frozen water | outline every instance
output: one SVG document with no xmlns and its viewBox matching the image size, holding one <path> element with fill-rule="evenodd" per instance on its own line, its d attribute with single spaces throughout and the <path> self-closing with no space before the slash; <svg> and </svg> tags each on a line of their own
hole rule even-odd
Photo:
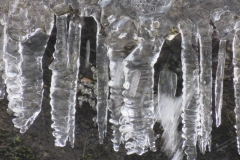
<svg viewBox="0 0 240 160">
<path fill-rule="evenodd" d="M 207 149 L 211 152 L 212 107 L 212 37 L 220 39 L 215 86 L 215 104 L 216 126 L 221 125 L 221 115 L 225 58 L 227 42 L 233 42 L 234 87 L 235 91 L 237 140 L 239 149 L 239 93 L 238 89 L 239 73 L 238 59 L 239 41 L 239 2 L 235 0 L 224 0 L 218 1 L 212 0 L 198 1 L 184 0 L 180 1 L 166 0 L 139 1 L 135 0 L 92 0 L 88 1 L 82 0 L 16 0 L 2 0 L 0 8 L 0 99 L 4 99 L 6 86 L 8 106 L 16 116 L 13 120 L 15 127 L 19 128 L 21 133 L 25 132 L 34 121 L 41 111 L 42 91 L 43 84 L 42 75 L 42 58 L 53 24 L 54 15 L 56 15 L 57 37 L 57 42 L 55 47 L 54 60 L 50 67 L 53 72 L 50 92 L 53 126 L 56 146 L 65 146 L 67 139 L 74 146 L 75 114 L 76 96 L 79 88 L 83 94 L 93 95 L 90 100 L 85 97 L 79 97 L 80 103 L 85 100 L 89 102 L 92 107 L 98 111 L 95 121 L 98 125 L 99 135 L 99 142 L 102 143 L 107 132 L 108 109 L 111 111 L 110 123 L 112 123 L 114 150 L 118 152 L 120 143 L 124 143 L 128 154 L 135 153 L 141 155 L 149 150 L 156 151 L 155 143 L 156 137 L 153 131 L 153 126 L 157 120 L 165 130 L 162 136 L 165 140 L 164 149 L 172 159 L 182 159 L 184 151 L 189 159 L 197 159 L 196 148 L 197 144 L 203 154 Z M 183 93 L 181 98 L 175 97 L 176 87 L 176 75 L 166 70 L 160 73 L 158 101 L 154 103 L 154 71 L 153 67 L 159 56 L 166 37 L 173 39 L 178 32 L 182 35 L 182 51 L 181 56 L 183 76 Z M 80 47 L 82 22 L 80 17 L 93 17 L 97 24 L 96 69 L 90 62 L 90 51 L 93 43 L 90 39 L 86 41 L 86 53 L 85 66 L 80 66 Z M 79 67 L 91 68 L 96 84 L 83 79 L 79 80 Z M 181 133 L 176 131 L 177 126 L 182 116 L 182 136 L 179 136 Z M 83 88 L 88 85 L 91 88 Z M 97 98 L 95 106 L 95 97 Z"/>
<path fill-rule="evenodd" d="M 66 145 L 66 141 L 69 139 L 72 147 L 74 146 L 75 136 L 75 111 L 77 88 L 78 72 L 80 64 L 79 55 L 80 50 L 81 30 L 81 26 L 79 22 L 79 17 L 73 15 L 70 20 L 69 26 L 67 26 L 67 15 L 63 15 L 61 16 L 57 16 L 56 24 L 57 28 L 57 40 L 55 48 L 56 48 L 54 55 L 54 60 L 49 68 L 53 71 L 52 75 L 52 79 L 50 93 L 51 100 L 50 102 L 52 109 L 51 113 L 53 122 L 52 127 L 55 131 L 53 133 L 56 139 L 54 145 L 62 147 Z"/>
</svg>

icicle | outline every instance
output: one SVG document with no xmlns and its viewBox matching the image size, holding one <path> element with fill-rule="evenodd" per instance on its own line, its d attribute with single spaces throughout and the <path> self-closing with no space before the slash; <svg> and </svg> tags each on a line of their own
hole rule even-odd
<svg viewBox="0 0 240 160">
<path fill-rule="evenodd" d="M 91 41 L 87 40 L 86 45 L 86 55 L 85 68 L 88 68 L 89 67 L 90 53 L 90 42 Z"/>
<path fill-rule="evenodd" d="M 17 128 L 20 128 L 20 132 L 24 133 L 34 121 L 40 112 L 41 111 L 42 91 L 42 56 L 45 50 L 49 35 L 44 32 L 47 30 L 41 29 L 46 27 L 43 20 L 45 18 L 49 20 L 49 18 L 44 17 L 49 13 L 44 11 L 46 11 L 41 2 L 37 3 L 28 3 L 21 1 L 10 2 L 9 14 L 7 23 L 5 26 L 4 50 L 5 72 L 5 82 L 7 85 L 8 99 L 9 101 L 8 108 L 12 110 L 17 118 L 13 119 L 14 126 Z M 51 17 L 49 23 L 51 24 Z"/>
<path fill-rule="evenodd" d="M 124 104 L 121 110 L 122 115 L 120 119 L 120 132 L 122 132 L 122 139 L 126 142 L 125 147 L 128 151 L 127 154 L 131 154 L 136 153 L 140 155 L 146 152 L 148 147 L 153 151 L 156 151 L 155 145 L 155 141 L 156 137 L 154 136 L 153 127 L 155 122 L 153 118 L 154 117 L 153 94 L 153 72 L 154 74 L 153 66 L 157 59 L 160 52 L 155 52 L 157 47 L 157 51 L 159 51 L 164 41 L 159 41 L 159 46 L 154 46 L 149 42 L 141 42 L 136 49 L 134 49 L 130 55 L 124 60 L 124 69 L 125 79 L 124 88 L 127 89 L 123 92 L 124 98 Z M 138 86 L 131 84 L 137 82 L 132 80 L 140 76 Z M 136 94 L 131 94 L 136 91 Z"/>
<path fill-rule="evenodd" d="M 196 51 L 192 48 L 193 38 L 193 27 L 194 27 L 193 23 L 189 20 L 185 21 L 181 21 L 178 26 L 179 29 L 181 34 L 182 40 L 182 51 L 181 55 L 182 59 L 183 81 L 183 91 L 182 100 L 183 100 L 182 104 L 183 109 L 182 118 L 183 126 L 182 130 L 183 132 L 182 136 L 184 139 L 183 147 L 185 150 L 186 155 L 187 153 L 187 158 L 188 160 L 192 160 L 197 158 L 196 146 L 197 140 L 197 136 L 199 121 L 199 117 L 198 112 L 199 114 L 198 96 L 199 92 L 198 85 L 198 78 L 196 78 L 198 74 L 198 59 Z M 192 93 L 193 95 L 190 94 L 193 89 Z M 194 79 L 195 76 L 195 81 Z"/>
<path fill-rule="evenodd" d="M 235 29 L 236 31 L 233 41 L 233 56 L 234 74 L 234 80 L 233 78 L 234 86 L 234 90 L 235 102 L 236 106 L 234 111 L 235 111 L 236 122 L 235 129 L 236 127 L 237 138 L 237 142 L 238 152 L 240 155 L 240 44 L 240 30 L 239 21 L 238 24 Z"/>
<path fill-rule="evenodd" d="M 108 55 L 110 62 L 109 66 L 110 70 L 111 81 L 109 83 L 109 87 L 111 87 L 110 92 L 111 92 L 110 99 L 109 109 L 112 113 L 111 114 L 111 118 L 109 121 L 114 125 L 112 126 L 113 132 L 113 147 L 115 151 L 119 151 L 119 146 L 121 142 L 121 133 L 119 130 L 120 125 L 119 124 L 119 120 L 121 116 L 121 108 L 123 104 L 123 97 L 122 93 L 124 90 L 123 86 L 124 80 L 124 76 L 123 67 L 124 69 L 123 61 L 129 54 L 132 50 L 126 49 L 126 45 L 127 46 L 132 49 L 135 44 L 134 40 L 134 36 L 137 34 L 136 29 L 133 22 L 130 18 L 124 16 L 119 19 L 111 23 L 111 24 L 108 28 L 108 36 L 106 40 L 106 44 L 109 48 L 108 51 Z M 140 76 L 141 73 L 138 71 L 133 71 L 134 77 L 131 84 L 136 87 L 131 87 L 132 89 L 130 94 L 135 95 L 137 89 Z"/>
<path fill-rule="evenodd" d="M 56 21 L 57 29 L 57 40 L 55 48 L 56 48 L 54 55 L 54 60 L 49 68 L 53 71 L 50 92 L 51 101 L 50 102 L 52 109 L 51 113 L 53 122 L 52 127 L 55 131 L 53 133 L 56 139 L 54 144 L 61 147 L 66 145 L 66 141 L 69 139 L 72 147 L 74 146 L 75 136 L 74 137 L 75 125 L 75 110 L 77 89 L 77 85 L 78 75 L 80 63 L 79 59 L 80 52 L 81 28 L 79 25 L 79 18 L 76 16 L 71 17 L 69 26 L 69 30 L 67 32 L 67 15 L 63 15 L 61 16 L 57 16 L 57 23 Z"/>
<path fill-rule="evenodd" d="M 207 144 L 210 152 L 211 150 L 211 142 L 212 120 L 212 36 L 211 38 L 212 33 L 212 29 L 208 22 L 207 23 L 203 21 L 202 21 L 198 23 L 198 27 L 197 31 L 199 40 L 200 48 L 200 97 L 200 101 L 201 129 L 199 136 L 200 136 L 199 147 L 202 153 L 204 154 L 206 150 L 206 148 Z"/>
<path fill-rule="evenodd" d="M 217 128 L 221 123 L 221 116 L 222 104 L 223 86 L 224 70 L 225 66 L 225 62 L 226 46 L 226 40 L 222 40 L 221 38 L 219 46 L 218 59 L 218 63 L 216 75 L 215 86 L 215 105 L 216 123 Z"/>
<path fill-rule="evenodd" d="M 211 18 L 213 22 L 216 27 L 216 30 L 220 38 L 219 50 L 218 57 L 218 63 L 216 75 L 215 86 L 215 108 L 216 120 L 216 124 L 218 127 L 221 123 L 221 114 L 222 104 L 223 84 L 224 72 L 225 64 L 226 44 L 227 39 L 233 39 L 232 35 L 236 19 L 236 15 L 229 10 L 220 8 L 216 9 L 215 9 L 211 15 Z"/>
<path fill-rule="evenodd" d="M 5 96 L 5 91 L 4 74 L 4 67 L 5 69 L 4 63 L 3 56 L 4 52 L 3 54 L 4 46 L 4 31 L 7 26 L 6 22 L 7 22 L 6 16 L 7 18 L 7 12 L 8 8 L 9 8 L 6 0 L 2 0 L 1 2 L 0 11 L 0 100 L 2 100 Z"/>
<path fill-rule="evenodd" d="M 4 67 L 5 69 L 4 65 L 3 56 L 3 52 L 4 36 L 4 26 L 3 24 L 2 26 L 0 22 L 0 99 L 1 101 L 5 96 L 5 89 L 4 78 L 3 80 L 4 76 Z M 1 17 L 1 13 L 0 15 Z"/>
<path fill-rule="evenodd" d="M 99 137 L 99 143 L 102 144 L 107 131 L 107 114 L 108 109 L 107 107 L 108 103 L 108 99 L 109 89 L 108 84 L 109 78 L 108 69 L 109 61 L 108 63 L 107 50 L 105 46 L 104 47 L 105 38 L 100 32 L 101 28 L 100 23 L 97 21 L 98 23 L 97 43 L 96 59 L 97 77 L 97 118 L 96 120 L 98 125 Z M 95 20 L 97 20 L 96 17 L 95 16 Z"/>
<path fill-rule="evenodd" d="M 122 97 L 123 85 L 124 78 L 123 71 L 123 58 L 119 57 L 120 58 L 116 58 L 117 56 L 116 52 L 114 53 L 109 53 L 110 65 L 110 70 L 111 80 L 109 83 L 109 87 L 111 87 L 110 91 L 111 93 L 110 98 L 111 103 L 109 105 L 111 106 L 108 106 L 110 111 L 112 112 L 111 115 L 111 119 L 108 121 L 114 125 L 112 126 L 113 132 L 113 140 L 112 138 L 113 146 L 114 150 L 117 151 L 119 150 L 119 146 L 121 142 L 121 134 L 119 130 L 119 119 L 121 115 L 121 108 L 123 104 L 123 95 Z"/>
</svg>

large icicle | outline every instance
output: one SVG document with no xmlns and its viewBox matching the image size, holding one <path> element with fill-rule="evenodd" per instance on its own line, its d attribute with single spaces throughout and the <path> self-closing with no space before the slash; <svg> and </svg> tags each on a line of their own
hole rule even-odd
<svg viewBox="0 0 240 160">
<path fill-rule="evenodd" d="M 7 26 L 7 13 L 9 8 L 8 5 L 7 0 L 3 0 L 1 1 L 0 10 L 0 100 L 2 100 L 4 98 L 5 94 L 5 90 L 4 75 L 4 67 L 5 69 L 3 57 L 4 41 L 4 31 Z"/>
<path fill-rule="evenodd" d="M 199 40 L 200 50 L 200 86 L 199 84 L 200 90 L 200 111 L 201 121 L 200 119 L 201 130 L 199 134 L 200 138 L 199 144 L 201 152 L 205 154 L 207 144 L 210 152 L 211 150 L 211 142 L 212 120 L 212 27 L 207 23 L 209 22 L 201 21 L 200 23 L 199 21 L 197 28 L 197 32 Z"/>
<path fill-rule="evenodd" d="M 237 136 L 237 142 L 238 152 L 240 155 L 240 26 L 238 21 L 238 25 L 236 27 L 236 31 L 233 42 L 233 56 L 234 74 L 234 81 L 233 79 L 234 85 L 234 90 L 235 100 L 236 108 L 235 106 L 236 122 L 236 127 L 235 125 Z"/>
<path fill-rule="evenodd" d="M 107 54 L 107 50 L 105 46 L 104 47 L 105 37 L 100 33 L 101 27 L 101 26 L 99 22 L 97 21 L 98 23 L 97 41 L 96 58 L 97 78 L 97 118 L 96 120 L 98 125 L 99 137 L 99 143 L 102 144 L 107 131 L 107 115 L 108 109 L 107 107 L 109 91 L 108 83 L 109 79 L 108 66 L 109 64 Z M 98 20 L 96 18 L 95 16 L 95 20 Z"/>
<path fill-rule="evenodd" d="M 221 123 L 221 116 L 222 104 L 223 88 L 223 84 L 224 72 L 225 64 L 226 46 L 226 40 L 222 40 L 221 38 L 219 46 L 218 58 L 218 62 L 216 75 L 215 86 L 215 105 L 216 123 L 217 128 Z"/>
<path fill-rule="evenodd" d="M 109 69 L 110 67 L 110 72 L 111 80 L 109 81 L 110 91 L 111 92 L 110 99 L 109 110 L 112 112 L 110 121 L 113 125 L 112 124 L 113 134 L 113 147 L 115 151 L 119 151 L 119 146 L 121 142 L 121 133 L 119 130 L 120 125 L 119 124 L 119 120 L 121 116 L 121 108 L 123 104 L 123 97 L 122 93 L 124 90 L 123 86 L 124 80 L 123 64 L 123 60 L 128 56 L 132 49 L 126 49 L 126 46 L 133 48 L 135 44 L 134 37 L 137 33 L 136 27 L 131 19 L 127 17 L 122 17 L 114 22 L 108 27 L 109 33 L 108 31 L 108 36 L 106 40 L 106 44 L 109 48 L 108 51 L 108 55 L 110 62 Z M 139 72 L 135 72 L 135 79 L 133 79 L 135 86 L 132 91 L 133 96 L 136 92 L 136 91 L 141 73 Z"/>
<path fill-rule="evenodd" d="M 75 109 L 76 101 L 77 85 L 78 75 L 80 63 L 79 58 L 80 52 L 81 28 L 79 25 L 79 17 L 75 16 L 71 17 L 69 26 L 69 30 L 67 30 L 67 15 L 63 15 L 61 16 L 57 16 L 56 22 L 57 30 L 57 40 L 55 48 L 54 59 L 53 63 L 49 67 L 52 71 L 52 80 L 51 84 L 50 93 L 51 100 L 50 102 L 52 109 L 51 113 L 53 122 L 52 127 L 56 131 L 52 132 L 55 137 L 55 146 L 66 146 L 66 142 L 69 138 L 72 148 L 74 146 L 75 136 L 74 132 L 75 128 Z"/>
<path fill-rule="evenodd" d="M 193 27 L 194 27 L 193 23 L 189 20 L 185 21 L 181 21 L 178 26 L 179 29 L 181 34 L 182 40 L 182 51 L 181 56 L 183 75 L 183 93 L 182 97 L 183 101 L 182 104 L 183 109 L 182 118 L 183 126 L 182 130 L 183 132 L 182 136 L 184 139 L 183 147 L 185 150 L 186 155 L 187 153 L 187 159 L 190 160 L 196 159 L 197 157 L 196 145 L 197 141 L 197 136 L 199 121 L 199 111 L 198 98 L 199 94 L 198 83 L 198 59 L 196 51 L 194 50 L 192 46 L 193 42 Z"/>
<path fill-rule="evenodd" d="M 4 51 L 5 71 L 5 82 L 7 85 L 8 98 L 9 102 L 8 107 L 13 111 L 16 118 L 13 119 L 14 127 L 19 128 L 21 133 L 24 133 L 34 121 L 40 112 L 41 111 L 42 91 L 42 56 L 45 50 L 49 35 L 45 32 L 49 30 L 47 29 L 44 23 L 51 18 L 45 16 L 49 13 L 45 7 L 44 9 L 43 3 L 39 2 L 33 3 L 28 3 L 24 1 L 11 1 L 9 11 L 7 25 L 5 26 Z M 49 22 L 51 25 L 51 20 Z"/>
<path fill-rule="evenodd" d="M 151 42 L 146 41 L 141 42 L 124 61 L 124 67 L 125 81 L 124 85 L 125 91 L 123 92 L 124 98 L 124 104 L 121 110 L 122 115 L 120 119 L 120 132 L 122 132 L 122 138 L 125 142 L 125 147 L 128 151 L 127 154 L 131 154 L 135 153 L 141 155 L 147 151 L 149 147 L 151 151 L 156 151 L 155 145 L 155 141 L 156 137 L 154 136 L 153 127 L 155 122 L 154 117 L 154 112 L 153 89 L 153 79 L 154 71 L 153 66 L 157 59 L 164 41 L 163 39 L 160 39 L 157 46 L 153 46 Z"/>
</svg>

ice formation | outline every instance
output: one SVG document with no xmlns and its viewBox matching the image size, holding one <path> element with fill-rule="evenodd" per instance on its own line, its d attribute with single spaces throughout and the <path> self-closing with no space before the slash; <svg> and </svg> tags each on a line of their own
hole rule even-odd
<svg viewBox="0 0 240 160">
<path fill-rule="evenodd" d="M 164 149 L 172 159 L 182 159 L 184 152 L 189 160 L 197 159 L 197 145 L 203 154 L 207 149 L 211 152 L 212 110 L 212 94 L 215 94 L 215 115 L 217 128 L 221 123 L 221 115 L 226 48 L 228 41 L 233 41 L 233 55 L 236 123 L 238 148 L 240 151 L 240 142 L 239 77 L 239 16 L 240 3 L 236 0 L 183 0 L 179 1 L 174 0 L 85 0 L 1 0 L 0 12 L 0 99 L 5 98 L 5 89 L 9 100 L 8 109 L 14 112 L 13 124 L 23 133 L 31 126 L 41 110 L 43 84 L 42 59 L 54 22 L 54 15 L 56 18 L 57 38 L 54 55 L 54 60 L 49 67 L 52 71 L 52 76 L 50 92 L 53 135 L 56 139 L 54 145 L 64 147 L 68 139 L 74 147 L 75 133 L 75 110 L 78 92 L 82 93 L 78 98 L 79 104 L 86 100 L 98 112 L 94 119 L 98 125 L 99 135 L 99 142 L 102 144 L 107 131 L 108 109 L 111 113 L 110 120 L 113 132 L 112 137 L 114 151 L 118 151 L 121 143 L 125 145 L 128 154 L 135 153 L 141 155 L 149 150 L 156 151 L 155 142 L 156 136 L 153 130 L 154 123 L 159 122 L 163 127 Z M 159 73 L 154 73 L 154 65 L 157 61 L 166 38 L 173 39 L 174 35 L 169 31 L 175 27 L 181 35 L 181 54 L 183 87 L 181 97 L 175 97 L 177 85 L 176 75 L 166 69 Z M 86 52 L 84 65 L 80 63 L 81 42 L 83 17 L 93 17 L 97 24 L 96 45 L 96 66 L 90 62 L 92 40 L 86 40 Z M 212 76 L 212 37 L 220 39 L 215 85 Z M 81 68 L 91 69 L 93 76 L 93 81 L 85 79 L 78 79 Z M 154 85 L 154 75 L 159 74 L 159 83 Z M 158 95 L 154 95 L 153 89 L 158 84 Z M 178 123 L 182 123 L 182 132 L 177 131 Z M 211 93 L 214 86 L 215 93 Z"/>
</svg>

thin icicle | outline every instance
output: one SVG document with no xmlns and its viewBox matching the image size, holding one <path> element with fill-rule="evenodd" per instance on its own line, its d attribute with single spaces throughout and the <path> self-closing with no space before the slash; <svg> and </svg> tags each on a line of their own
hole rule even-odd
<svg viewBox="0 0 240 160">
<path fill-rule="evenodd" d="M 0 24 L 0 100 L 2 100 L 5 96 L 5 85 L 3 77 L 4 75 L 4 70 L 5 66 L 4 68 L 3 53 L 4 37 L 4 25 L 1 25 L 1 21 Z M 1 17 L 1 13 L 0 15 Z"/>
<path fill-rule="evenodd" d="M 225 64 L 226 46 L 226 40 L 222 40 L 221 38 L 219 46 L 218 59 L 218 63 L 216 75 L 215 86 L 215 105 L 216 123 L 217 128 L 221 123 L 221 118 L 222 102 L 223 90 L 223 86 L 224 72 Z"/>
<path fill-rule="evenodd" d="M 109 88 L 108 84 L 109 80 L 108 66 L 109 64 L 107 54 L 107 50 L 105 46 L 104 47 L 105 38 L 104 36 L 100 34 L 100 24 L 98 21 L 97 45 L 96 54 L 96 58 L 97 78 L 97 117 L 96 121 L 98 125 L 99 137 L 99 143 L 102 144 L 107 131 L 107 122 L 108 102 Z"/>
<path fill-rule="evenodd" d="M 57 23 L 56 21 L 57 29 L 57 40 L 55 48 L 56 48 L 54 55 L 54 60 L 49 68 L 53 71 L 50 92 L 51 101 L 50 102 L 52 109 L 51 113 L 53 122 L 52 127 L 56 131 L 52 132 L 56 139 L 54 145 L 62 147 L 66 145 L 66 141 L 69 139 L 72 147 L 74 146 L 75 136 L 74 132 L 75 130 L 75 110 L 77 89 L 77 85 L 78 75 L 80 63 L 79 59 L 80 52 L 81 28 L 79 25 L 79 17 L 75 16 L 71 17 L 69 25 L 69 29 L 67 32 L 67 15 L 63 15 L 61 16 L 57 16 Z"/>
<path fill-rule="evenodd" d="M 232 12 L 226 8 L 217 8 L 212 12 L 211 17 L 213 23 L 216 28 L 216 32 L 220 38 L 219 50 L 218 55 L 218 63 L 216 75 L 215 86 L 215 108 L 216 120 L 216 124 L 218 127 L 221 123 L 221 115 L 222 105 L 223 85 L 224 73 L 225 63 L 226 45 L 226 41 L 229 39 L 233 39 L 233 33 L 232 35 L 234 28 L 236 19 L 236 15 Z"/>
<path fill-rule="evenodd" d="M 183 126 L 182 130 L 183 132 L 182 136 L 184 139 L 183 147 L 187 156 L 187 160 L 192 160 L 197 158 L 196 144 L 197 142 L 197 136 L 199 121 L 199 111 L 198 98 L 199 94 L 198 83 L 198 59 L 196 51 L 194 50 L 192 46 L 193 42 L 193 30 L 194 26 L 192 22 L 189 20 L 185 21 L 181 21 L 178 26 L 179 29 L 181 34 L 182 40 L 182 51 L 181 55 L 182 59 L 183 81 L 183 93 L 182 97 L 183 101 L 182 104 L 183 109 L 182 118 Z"/>
<path fill-rule="evenodd" d="M 90 42 L 91 41 L 87 40 L 86 45 L 86 57 L 85 64 L 85 68 L 88 68 L 89 67 L 90 55 Z"/>
<path fill-rule="evenodd" d="M 211 143 L 212 119 L 212 35 L 212 27 L 207 23 L 203 21 L 202 21 L 198 23 L 197 35 L 198 34 L 200 49 L 200 99 L 200 103 L 201 129 L 199 136 L 200 136 L 199 147 L 202 153 L 204 154 L 206 150 L 206 146 L 208 146 L 210 152 L 211 150 Z"/>
<path fill-rule="evenodd" d="M 240 97 L 240 28 L 239 23 L 237 27 L 236 28 L 236 32 L 233 41 L 233 56 L 234 74 L 234 80 L 233 78 L 234 86 L 234 90 L 235 102 L 236 106 L 234 111 L 235 111 L 236 122 L 235 129 L 236 127 L 237 138 L 237 142 L 238 152 L 240 155 L 240 99 L 239 101 Z"/>
</svg>

